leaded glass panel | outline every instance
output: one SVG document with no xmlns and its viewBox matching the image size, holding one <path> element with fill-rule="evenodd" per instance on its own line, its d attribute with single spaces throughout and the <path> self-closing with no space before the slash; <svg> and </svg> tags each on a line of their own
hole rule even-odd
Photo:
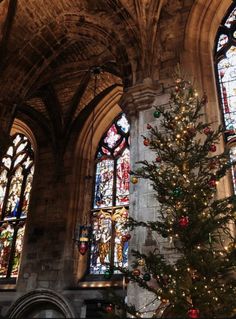
<svg viewBox="0 0 236 319">
<path fill-rule="evenodd" d="M 121 266 L 127 266 L 128 241 L 124 241 L 126 231 L 123 227 L 124 222 L 128 215 L 129 195 L 129 179 L 130 163 L 129 140 L 129 133 L 130 127 L 126 117 L 123 113 L 118 116 L 102 138 L 99 145 L 96 157 L 96 169 L 92 219 L 92 227 L 93 231 L 91 248 L 90 265 L 90 274 L 101 274 L 105 272 L 108 267 Z"/>
<path fill-rule="evenodd" d="M 221 109 L 225 128 L 225 140 L 227 144 L 231 146 L 230 155 L 231 162 L 236 160 L 236 149 L 234 145 L 236 141 L 236 44 L 235 37 L 236 15 L 236 8 L 234 3 L 229 9 L 230 10 L 220 26 L 215 47 L 215 57 L 218 89 L 219 93 Z M 234 192 L 236 195 L 236 171 L 233 167 L 232 174 Z"/>
<path fill-rule="evenodd" d="M 12 137 L 12 144 L 8 149 L 2 161 L 2 165 L 0 173 L 0 277 L 4 278 L 17 277 L 18 273 L 22 248 L 25 225 L 26 215 L 27 215 L 31 188 L 33 176 L 33 151 L 29 140 L 22 134 L 17 134 Z"/>
</svg>

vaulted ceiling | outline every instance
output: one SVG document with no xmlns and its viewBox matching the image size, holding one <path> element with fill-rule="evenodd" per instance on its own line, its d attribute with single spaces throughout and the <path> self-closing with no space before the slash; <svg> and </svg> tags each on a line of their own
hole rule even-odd
<svg viewBox="0 0 236 319">
<path fill-rule="evenodd" d="M 58 136 L 62 136 L 92 101 L 94 97 L 94 68 L 99 67 L 101 72 L 96 93 L 96 100 L 110 93 L 117 85 L 125 89 L 142 81 L 148 77 L 158 80 L 158 71 L 160 64 L 176 56 L 176 50 L 172 48 L 178 46 L 181 28 L 175 36 L 175 25 L 182 18 L 186 1 L 189 9 L 191 1 L 178 0 L 172 1 L 162 0 L 17 0 L 0 0 L 1 39 L 0 46 L 0 77 L 1 99 L 12 101 L 18 105 L 20 111 L 45 122 L 54 132 Z M 162 21 L 167 21 L 169 33 L 164 32 L 166 26 Z"/>
</svg>

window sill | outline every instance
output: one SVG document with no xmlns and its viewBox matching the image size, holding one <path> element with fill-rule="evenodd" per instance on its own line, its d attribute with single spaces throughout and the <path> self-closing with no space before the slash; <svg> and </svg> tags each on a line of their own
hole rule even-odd
<svg viewBox="0 0 236 319">
<path fill-rule="evenodd" d="M 0 291 L 15 291 L 16 289 L 16 278 L 0 278 Z"/>
<path fill-rule="evenodd" d="M 114 274 L 110 279 L 106 279 L 105 280 L 104 275 L 86 275 L 83 280 L 82 280 L 78 283 L 78 287 L 81 288 L 97 288 L 116 287 L 122 287 L 122 288 L 126 286 L 125 279 L 123 275 L 121 274 Z"/>
</svg>

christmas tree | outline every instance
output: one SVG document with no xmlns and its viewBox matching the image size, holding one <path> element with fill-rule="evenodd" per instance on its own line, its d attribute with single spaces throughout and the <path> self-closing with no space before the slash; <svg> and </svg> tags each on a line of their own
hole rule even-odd
<svg viewBox="0 0 236 319">
<path fill-rule="evenodd" d="M 200 98 L 191 83 L 180 77 L 175 80 L 175 87 L 170 95 L 170 100 L 168 104 L 157 107 L 153 115 L 156 120 L 157 125 L 147 125 L 148 135 L 143 137 L 143 142 L 155 155 L 155 160 L 138 162 L 139 167 L 131 173 L 131 180 L 135 185 L 141 179 L 146 179 L 150 181 L 154 189 L 157 200 L 160 204 L 157 209 L 156 220 L 147 222 L 130 219 L 128 225 L 132 229 L 139 227 L 144 227 L 169 241 L 171 251 L 174 257 L 169 259 L 156 248 L 146 254 L 136 251 L 132 251 L 135 262 L 127 269 L 120 269 L 125 275 L 127 280 L 135 282 L 141 287 L 151 292 L 150 303 L 159 301 L 158 305 L 151 313 L 152 318 L 166 317 L 181 318 L 230 318 L 236 314 L 236 277 L 235 273 L 236 251 L 236 243 L 232 229 L 235 225 L 235 195 L 221 199 L 216 188 L 221 179 L 229 173 L 233 164 L 230 159 L 228 150 L 220 154 L 218 145 L 222 140 L 222 126 L 214 130 L 212 124 L 205 122 L 204 109 L 208 103 L 205 94 Z M 144 309 L 136 309 L 133 305 L 125 305 L 125 311 L 135 317 L 146 317 Z"/>
</svg>

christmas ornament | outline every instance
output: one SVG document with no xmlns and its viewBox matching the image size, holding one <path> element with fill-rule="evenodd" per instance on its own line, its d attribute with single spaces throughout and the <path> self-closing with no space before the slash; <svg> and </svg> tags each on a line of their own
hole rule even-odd
<svg viewBox="0 0 236 319">
<path fill-rule="evenodd" d="M 197 130 L 193 127 L 191 127 L 187 129 L 187 137 L 193 137 L 195 135 L 196 131 Z"/>
<path fill-rule="evenodd" d="M 131 239 L 131 235 L 130 234 L 126 234 L 126 239 L 127 241 Z"/>
<path fill-rule="evenodd" d="M 133 184 L 137 184 L 138 182 L 138 178 L 133 176 L 131 179 L 131 183 Z"/>
<path fill-rule="evenodd" d="M 148 146 L 150 144 L 150 140 L 146 138 L 143 140 L 143 144 L 146 146 Z"/>
<path fill-rule="evenodd" d="M 106 312 L 111 313 L 113 310 L 113 306 L 110 304 L 106 306 L 105 309 Z"/>
<path fill-rule="evenodd" d="M 143 258 L 138 260 L 138 265 L 140 266 L 144 266 L 145 264 L 145 260 Z"/>
<path fill-rule="evenodd" d="M 160 156 L 156 157 L 156 162 L 160 163 L 162 160 Z"/>
<path fill-rule="evenodd" d="M 177 85 L 175 88 L 175 92 L 179 92 L 179 87 Z"/>
<path fill-rule="evenodd" d="M 152 127 L 148 122 L 147 127 L 148 130 L 152 128 Z"/>
<path fill-rule="evenodd" d="M 149 273 L 145 273 L 143 276 L 143 280 L 145 281 L 149 281 L 151 278 L 151 277 Z"/>
<path fill-rule="evenodd" d="M 86 251 L 87 252 L 89 245 L 89 236 L 91 228 L 92 227 L 88 226 L 82 225 L 84 226 L 80 226 L 79 234 L 78 245 L 78 249 L 81 255 L 85 255 Z"/>
<path fill-rule="evenodd" d="M 126 235 L 122 235 L 122 242 L 124 242 L 128 241 L 131 237 L 131 235 L 129 234 L 124 234 Z"/>
<path fill-rule="evenodd" d="M 139 269 L 134 269 L 132 273 L 134 277 L 135 276 L 140 276 L 140 272 L 141 273 Z"/>
<path fill-rule="evenodd" d="M 203 131 L 205 135 L 208 135 L 212 133 L 212 131 L 210 127 L 206 127 L 206 129 L 205 127 Z"/>
<path fill-rule="evenodd" d="M 210 187 L 214 187 L 212 188 L 216 187 L 216 178 L 215 177 L 211 177 L 211 178 L 208 183 Z"/>
<path fill-rule="evenodd" d="M 199 310 L 195 308 L 191 308 L 188 312 L 188 317 L 194 319 L 199 318 Z"/>
<path fill-rule="evenodd" d="M 159 118 L 161 114 L 160 111 L 156 110 L 157 111 L 154 111 L 153 115 L 155 118 Z"/>
<path fill-rule="evenodd" d="M 212 144 L 209 149 L 211 152 L 215 152 L 216 150 L 216 145 L 214 144 Z"/>
<path fill-rule="evenodd" d="M 176 187 L 172 192 L 172 194 L 174 197 L 178 197 L 182 195 L 182 188 L 178 187 Z"/>
<path fill-rule="evenodd" d="M 110 279 L 112 276 L 112 271 L 109 269 L 107 269 L 104 273 L 104 278 L 106 279 Z"/>
<path fill-rule="evenodd" d="M 88 244 L 83 242 L 81 242 L 80 244 L 79 242 L 78 249 L 81 255 L 85 255 L 86 251 L 87 253 L 88 248 Z"/>
<path fill-rule="evenodd" d="M 182 228 L 184 228 L 188 226 L 189 224 L 189 220 L 188 216 L 184 216 L 180 217 L 180 218 L 178 222 L 179 226 Z"/>
</svg>

